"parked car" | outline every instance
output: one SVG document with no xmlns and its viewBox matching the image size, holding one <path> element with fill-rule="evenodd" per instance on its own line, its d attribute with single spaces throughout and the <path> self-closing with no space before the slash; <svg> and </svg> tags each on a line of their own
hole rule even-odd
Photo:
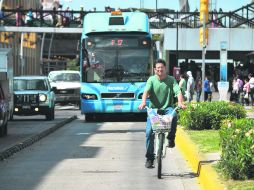
<svg viewBox="0 0 254 190">
<path fill-rule="evenodd" d="M 7 135 L 7 130 L 8 116 L 9 112 L 8 114 L 8 108 L 9 104 L 5 97 L 4 92 L 0 83 L 0 135 L 1 137 Z"/>
<path fill-rule="evenodd" d="M 78 105 L 80 105 L 80 75 L 79 71 L 62 70 L 60 71 L 51 71 L 48 76 L 50 83 L 51 87 L 55 89 L 54 90 L 56 97 L 56 103 L 66 104 L 71 103 Z"/>
<path fill-rule="evenodd" d="M 14 77 L 14 115 L 45 115 L 47 120 L 53 120 L 55 117 L 55 95 L 53 91 L 50 86 L 48 79 L 46 76 L 20 76 L 18 77 Z"/>
</svg>

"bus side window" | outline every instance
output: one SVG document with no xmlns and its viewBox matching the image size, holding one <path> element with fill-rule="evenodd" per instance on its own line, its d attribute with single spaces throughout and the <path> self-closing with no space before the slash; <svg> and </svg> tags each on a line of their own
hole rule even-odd
<svg viewBox="0 0 254 190">
<path fill-rule="evenodd" d="M 90 67 L 89 59 L 88 57 L 88 53 L 86 49 L 83 49 L 83 53 L 82 66 L 81 64 L 82 70 L 82 74 L 83 72 L 82 77 L 82 81 L 86 81 L 87 79 L 87 71 Z"/>
</svg>

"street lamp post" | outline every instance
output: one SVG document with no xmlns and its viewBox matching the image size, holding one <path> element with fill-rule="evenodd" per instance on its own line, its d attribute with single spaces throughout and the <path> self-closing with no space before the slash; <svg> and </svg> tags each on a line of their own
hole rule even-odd
<svg viewBox="0 0 254 190">
<path fill-rule="evenodd" d="M 157 4 L 157 0 L 156 1 L 156 13 L 157 11 L 157 7 L 158 9 Z"/>
<path fill-rule="evenodd" d="M 174 21 L 176 24 L 176 61 L 178 68 L 179 66 L 178 60 L 179 56 L 179 46 L 178 48 L 179 40 L 179 23 L 181 23 L 181 19 L 178 18 L 178 11 L 177 12 L 177 16 L 176 20 L 175 18 Z"/>
</svg>

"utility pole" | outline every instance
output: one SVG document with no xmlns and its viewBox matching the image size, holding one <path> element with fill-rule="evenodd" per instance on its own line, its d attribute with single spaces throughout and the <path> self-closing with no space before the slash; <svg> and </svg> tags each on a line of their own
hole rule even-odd
<svg viewBox="0 0 254 190">
<path fill-rule="evenodd" d="M 24 38 L 24 34 L 22 31 L 21 35 L 21 39 L 20 50 L 20 55 L 19 53 L 20 59 L 21 71 L 21 75 L 24 75 L 25 73 L 25 63 L 23 52 L 24 53 L 23 49 L 24 51 L 23 46 Z"/>
<path fill-rule="evenodd" d="M 205 71 L 205 61 L 206 47 L 208 39 L 208 28 L 206 26 L 206 22 L 208 21 L 209 13 L 209 0 L 200 0 L 200 22 L 202 25 L 202 27 L 200 29 L 200 44 L 202 47 L 202 76 L 203 96 L 202 96 L 204 101 L 204 89 Z"/>
<path fill-rule="evenodd" d="M 203 86 L 202 84 L 203 88 L 202 88 L 203 90 L 203 100 L 205 100 L 204 86 L 205 76 L 205 61 L 206 47 L 205 32 L 203 32 L 202 39 L 203 37 L 202 52 L 202 82 Z M 203 31 L 205 31 L 206 25 L 207 24 L 203 23 Z M 205 15 L 204 13 L 204 17 L 205 19 Z"/>
</svg>

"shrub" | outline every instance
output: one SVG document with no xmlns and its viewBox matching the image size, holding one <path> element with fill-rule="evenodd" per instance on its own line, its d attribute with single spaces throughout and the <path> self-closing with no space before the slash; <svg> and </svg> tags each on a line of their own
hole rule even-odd
<svg viewBox="0 0 254 190">
<path fill-rule="evenodd" d="M 254 120 L 248 119 L 238 119 L 240 120 L 234 119 L 236 120 L 226 120 L 224 121 L 220 130 L 221 146 L 222 150 L 221 159 L 219 165 L 224 175 L 233 179 L 246 179 L 254 177 Z"/>
<path fill-rule="evenodd" d="M 211 129 L 219 129 L 221 124 L 221 121 L 225 119 L 242 118 L 246 117 L 246 112 L 244 108 L 240 105 L 221 101 L 216 101 L 218 102 L 203 102 L 195 104 L 187 104 L 187 109 L 183 110 L 180 110 L 180 117 L 179 121 L 180 125 L 184 126 L 188 129 L 196 130 Z"/>
</svg>

